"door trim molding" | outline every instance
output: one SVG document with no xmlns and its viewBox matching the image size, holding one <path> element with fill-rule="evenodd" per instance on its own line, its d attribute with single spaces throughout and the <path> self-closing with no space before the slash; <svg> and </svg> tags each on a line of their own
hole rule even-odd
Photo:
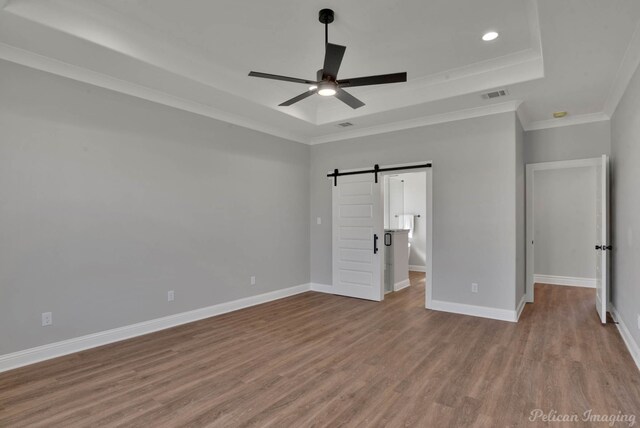
<svg viewBox="0 0 640 428">
<path fill-rule="evenodd" d="M 418 168 L 413 170 L 413 172 L 425 172 L 426 188 L 426 203 L 425 222 L 426 244 L 426 253 L 424 270 L 425 272 L 425 308 L 431 308 L 433 281 L 433 196 L 433 172 L 434 162 L 429 160 L 385 165 L 380 165 L 380 168 L 391 168 L 422 165 L 427 164 L 431 165 L 430 167 Z M 332 294 L 338 294 L 335 286 L 326 284 L 312 283 L 311 290 L 321 292 Z M 342 172 L 350 172 L 365 171 L 370 169 L 370 167 L 363 167 L 359 168 L 347 168 L 339 170 Z M 384 299 L 384 272 L 381 275 L 381 291 L 382 299 Z M 379 172 L 379 179 L 394 172 L 390 171 Z M 384 217 L 384 200 L 381 200 L 380 208 L 380 215 Z M 331 249 L 333 258 L 334 244 L 332 239 Z M 327 177 L 333 186 L 333 177 Z M 332 197 L 332 213 L 333 211 L 333 195 Z M 327 175 L 333 172 L 328 170 Z"/>
<path fill-rule="evenodd" d="M 601 165 L 601 158 L 588 158 L 584 159 L 559 161 L 526 164 L 526 178 L 525 182 L 526 212 L 525 218 L 526 228 L 526 291 L 526 296 L 527 302 L 534 303 L 534 286 L 535 282 L 534 275 L 534 221 L 534 179 L 536 171 L 558 169 L 597 166 Z"/>
</svg>

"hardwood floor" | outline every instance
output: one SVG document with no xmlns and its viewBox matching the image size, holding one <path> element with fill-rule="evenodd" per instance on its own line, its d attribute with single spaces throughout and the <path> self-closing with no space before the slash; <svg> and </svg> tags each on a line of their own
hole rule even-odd
<svg viewBox="0 0 640 428">
<path fill-rule="evenodd" d="M 424 274 L 412 273 L 412 287 L 388 295 L 383 303 L 378 303 L 311 292 L 0 374 L 0 427 L 147 426 L 268 426 L 272 427 L 341 426 L 467 426 L 488 427 L 511 426 L 563 426 L 559 423 L 546 424 L 528 419 L 532 410 L 582 416 L 585 409 L 603 415 L 632 414 L 640 418 L 640 374 L 613 324 L 600 326 L 595 312 L 593 289 L 537 285 L 535 305 L 527 305 L 518 324 L 424 310 Z M 590 426 L 581 420 L 564 426 Z"/>
</svg>

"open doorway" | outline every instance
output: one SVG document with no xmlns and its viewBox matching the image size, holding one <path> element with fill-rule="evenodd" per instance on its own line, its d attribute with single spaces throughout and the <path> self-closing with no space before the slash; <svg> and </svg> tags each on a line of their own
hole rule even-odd
<svg viewBox="0 0 640 428">
<path fill-rule="evenodd" d="M 605 324 L 608 300 L 608 271 L 610 247 L 609 243 L 608 172 L 608 157 L 601 158 L 531 164 L 527 165 L 527 217 L 527 300 L 533 303 L 536 286 L 569 286 L 593 288 L 594 303 L 601 322 Z"/>
<path fill-rule="evenodd" d="M 385 295 L 399 291 L 411 286 L 424 288 L 426 268 L 426 218 L 427 183 L 425 170 L 417 172 L 393 173 L 384 176 L 383 189 L 384 219 L 384 287 Z"/>
<path fill-rule="evenodd" d="M 385 211 L 384 186 L 386 176 L 410 172 L 415 173 L 422 172 L 419 188 L 424 194 L 423 213 L 416 212 L 411 214 L 420 214 L 421 222 L 420 227 L 425 243 L 421 248 L 424 253 L 424 265 L 420 264 L 414 266 L 424 268 L 424 289 L 425 307 L 431 308 L 432 251 L 432 170 L 430 161 L 417 164 L 379 166 L 369 169 L 335 170 L 327 175 L 331 179 L 332 191 L 332 262 L 333 280 L 331 285 L 323 288 L 323 292 L 377 301 L 385 300 L 385 254 L 390 254 L 389 250 L 385 251 L 385 238 L 388 245 L 392 245 L 393 237 L 385 236 Z M 403 272 L 408 276 L 409 270 L 410 241 L 407 233 L 404 244 L 400 244 L 396 239 L 395 248 L 404 252 L 406 267 Z M 407 287 L 410 283 L 408 277 L 406 282 L 393 281 L 396 290 Z M 411 213 L 398 212 L 398 220 L 402 215 Z M 402 211 L 406 209 L 403 200 Z"/>
</svg>

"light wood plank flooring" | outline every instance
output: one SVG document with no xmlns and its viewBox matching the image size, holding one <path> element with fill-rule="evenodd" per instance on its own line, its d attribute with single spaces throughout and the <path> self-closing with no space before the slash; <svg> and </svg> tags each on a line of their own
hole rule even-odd
<svg viewBox="0 0 640 428">
<path fill-rule="evenodd" d="M 613 324 L 599 326 L 591 289 L 537 285 L 535 305 L 527 305 L 518 324 L 424 310 L 424 274 L 412 273 L 412 287 L 387 296 L 384 302 L 378 303 L 311 292 L 0 374 L 0 426 L 61 427 L 86 426 L 180 426 L 259 427 L 354 426 L 491 427 L 508 426 L 590 426 L 586 423 L 554 424 L 531 423 L 528 419 L 532 409 L 580 415 L 588 408 L 595 414 L 640 414 L 640 375 Z"/>
</svg>

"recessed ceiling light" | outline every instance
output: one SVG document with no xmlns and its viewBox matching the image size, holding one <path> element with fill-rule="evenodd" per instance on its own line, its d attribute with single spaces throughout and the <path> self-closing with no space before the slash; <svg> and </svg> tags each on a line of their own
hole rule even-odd
<svg viewBox="0 0 640 428">
<path fill-rule="evenodd" d="M 310 85 L 312 86 L 308 86 L 310 87 L 307 89 L 311 90 L 309 91 L 317 89 L 317 86 L 315 85 Z"/>
<path fill-rule="evenodd" d="M 486 33 L 482 36 L 482 40 L 485 41 L 492 41 L 498 38 L 499 34 L 500 33 L 493 31 L 491 31 Z"/>
<path fill-rule="evenodd" d="M 554 112 L 553 115 L 554 118 L 563 118 L 563 117 L 567 116 L 568 112 L 564 111 L 557 111 L 559 112 Z"/>
</svg>

